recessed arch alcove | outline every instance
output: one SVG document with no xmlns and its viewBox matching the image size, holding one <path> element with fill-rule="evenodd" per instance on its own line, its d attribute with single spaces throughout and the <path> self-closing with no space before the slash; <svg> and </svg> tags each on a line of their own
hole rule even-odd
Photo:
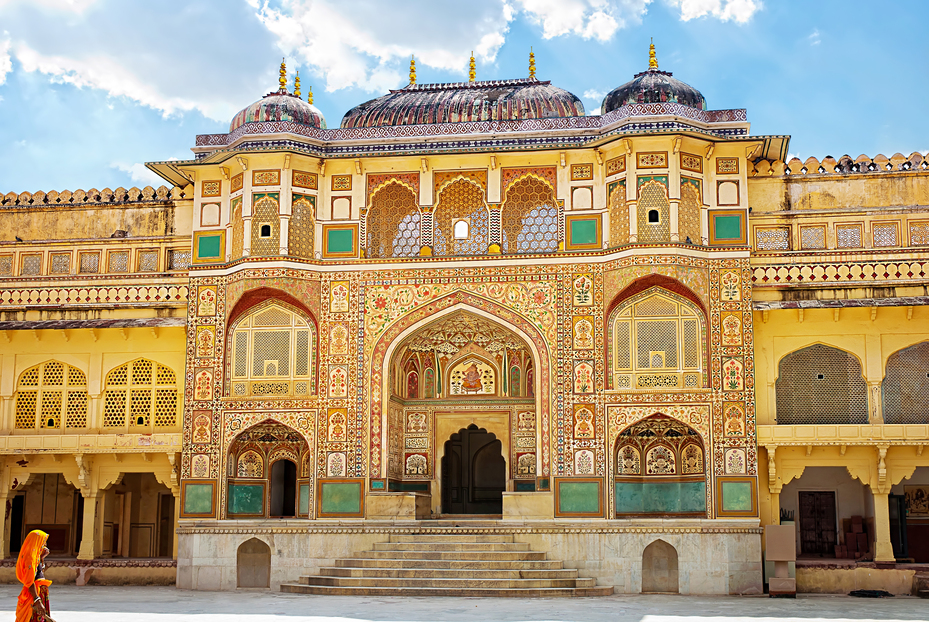
<svg viewBox="0 0 929 622">
<path fill-rule="evenodd" d="M 658 538 L 644 549 L 642 559 L 642 593 L 679 593 L 678 553 L 674 546 Z"/>
<path fill-rule="evenodd" d="M 236 556 L 237 588 L 270 588 L 271 550 L 268 544 L 256 537 L 245 541 L 238 547 Z"/>
</svg>

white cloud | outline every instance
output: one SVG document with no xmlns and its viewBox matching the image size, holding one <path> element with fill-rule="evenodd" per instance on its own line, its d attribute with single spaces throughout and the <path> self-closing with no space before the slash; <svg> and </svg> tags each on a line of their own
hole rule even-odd
<svg viewBox="0 0 929 622">
<path fill-rule="evenodd" d="M 10 51 L 11 43 L 9 39 L 0 41 L 0 85 L 4 84 L 6 79 L 6 75 L 12 71 L 12 59 L 10 55 Z"/>
<path fill-rule="evenodd" d="M 146 168 L 144 164 L 140 163 L 128 164 L 121 162 L 112 162 L 110 167 L 126 173 L 129 175 L 133 182 L 141 186 L 151 185 L 156 187 L 165 183 L 160 177 L 150 170 Z"/>
<path fill-rule="evenodd" d="M 583 92 L 583 97 L 591 100 L 602 100 L 606 93 L 602 91 L 600 91 L 593 89 L 589 89 Z"/>
<path fill-rule="evenodd" d="M 810 35 L 806 38 L 811 46 L 818 46 L 821 42 L 821 38 L 820 33 L 818 29 L 814 29 Z"/>
<path fill-rule="evenodd" d="M 648 5 L 652 0 L 627 0 L 620 2 L 601 0 L 518 0 L 523 11 L 532 22 L 542 26 L 543 37 L 547 39 L 570 34 L 578 35 L 586 39 L 609 40 L 617 30 L 629 24 L 639 23 Z"/>
<path fill-rule="evenodd" d="M 681 19 L 685 21 L 710 15 L 723 21 L 731 20 L 740 23 L 746 23 L 762 6 L 761 0 L 670 0 L 671 4 L 679 7 L 681 12 Z"/>
</svg>

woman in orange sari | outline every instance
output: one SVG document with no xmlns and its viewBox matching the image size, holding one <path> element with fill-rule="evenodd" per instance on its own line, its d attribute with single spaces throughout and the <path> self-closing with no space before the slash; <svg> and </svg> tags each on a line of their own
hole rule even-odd
<svg viewBox="0 0 929 622">
<path fill-rule="evenodd" d="M 48 587 L 52 582 L 44 577 L 45 564 L 44 559 L 49 553 L 49 549 L 45 547 L 49 534 L 39 530 L 34 530 L 28 534 L 21 548 L 16 567 L 17 578 L 23 585 L 17 604 L 15 622 L 41 622 L 52 621 L 49 616 Z"/>
</svg>

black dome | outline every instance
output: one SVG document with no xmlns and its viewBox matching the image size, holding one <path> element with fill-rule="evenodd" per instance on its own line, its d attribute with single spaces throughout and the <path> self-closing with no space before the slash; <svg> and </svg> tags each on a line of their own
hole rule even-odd
<svg viewBox="0 0 929 622">
<path fill-rule="evenodd" d="M 677 103 L 700 110 L 707 110 L 706 100 L 698 90 L 679 80 L 672 77 L 672 73 L 659 70 L 655 56 L 653 44 L 650 49 L 650 61 L 648 70 L 635 75 L 632 80 L 616 88 L 606 95 L 602 105 L 601 114 L 606 114 L 628 104 Z"/>
</svg>

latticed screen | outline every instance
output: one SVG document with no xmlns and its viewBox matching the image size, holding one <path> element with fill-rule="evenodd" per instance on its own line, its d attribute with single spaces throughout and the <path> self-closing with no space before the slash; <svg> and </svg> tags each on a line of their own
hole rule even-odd
<svg viewBox="0 0 929 622">
<path fill-rule="evenodd" d="M 486 253 L 488 246 L 488 211 L 484 201 L 483 190 L 472 182 L 461 179 L 452 183 L 441 191 L 436 209 L 434 223 L 434 254 L 439 256 L 454 255 L 481 255 Z M 468 222 L 467 237 L 455 239 L 455 224 L 460 221 Z"/>
<path fill-rule="evenodd" d="M 862 376 L 860 363 L 857 358 L 839 349 L 817 344 L 789 354 L 780 361 L 776 387 L 777 423 L 790 425 L 807 424 L 865 424 L 868 420 L 867 386 Z"/>
<path fill-rule="evenodd" d="M 314 235 L 315 223 L 314 216 L 315 198 L 301 196 L 292 203 L 292 213 L 289 223 L 288 240 L 289 252 L 291 256 L 307 259 L 312 259 L 314 255 Z"/>
<path fill-rule="evenodd" d="M 280 228 L 279 205 L 277 199 L 268 195 L 262 196 L 256 195 L 252 211 L 251 228 L 251 256 L 275 256 L 280 254 Z"/>
<path fill-rule="evenodd" d="M 15 401 L 15 429 L 54 428 L 66 427 L 77 428 L 86 427 L 88 398 L 86 377 L 84 373 L 78 369 L 57 361 L 51 361 L 28 369 L 21 375 Z"/>
<path fill-rule="evenodd" d="M 637 242 L 642 243 L 657 243 L 670 241 L 670 207 L 667 195 L 667 189 L 663 184 L 657 181 L 648 181 L 640 189 L 637 210 Z"/>
<path fill-rule="evenodd" d="M 232 335 L 232 370 L 233 392 L 237 397 L 249 393 L 256 395 L 286 395 L 291 393 L 291 383 L 295 394 L 304 395 L 310 392 L 315 371 L 315 334 L 313 325 L 292 311 L 274 303 L 259 307 L 237 323 Z"/>
<path fill-rule="evenodd" d="M 108 264 L 107 271 L 112 273 L 117 272 L 124 272 L 128 271 L 129 263 L 129 253 L 126 251 L 117 251 L 113 252 L 110 252 L 108 256 Z"/>
<path fill-rule="evenodd" d="M 691 302 L 653 291 L 640 295 L 618 307 L 611 314 L 609 320 L 612 388 L 632 388 L 633 383 L 640 388 L 702 386 L 703 354 L 703 341 L 702 314 Z"/>
<path fill-rule="evenodd" d="M 689 239 L 691 244 L 701 244 L 702 240 L 701 231 L 701 205 L 702 203 L 699 189 L 692 183 L 682 183 L 681 190 L 681 201 L 679 205 L 679 237 L 680 241 L 685 242 Z"/>
<path fill-rule="evenodd" d="M 525 178 L 514 183 L 507 191 L 502 210 L 502 251 L 508 253 L 528 253 L 555 252 L 558 248 L 558 212 L 554 194 L 551 188 L 540 180 L 533 178 Z"/>
<path fill-rule="evenodd" d="M 888 359 L 885 376 L 882 385 L 883 416 L 886 423 L 901 424 L 922 424 L 929 423 L 929 343 L 921 343 L 895 353 Z"/>
<path fill-rule="evenodd" d="M 178 405 L 178 392 L 175 373 L 170 368 L 146 359 L 138 359 L 115 368 L 107 375 L 104 396 L 103 426 L 108 428 L 129 426 L 138 426 L 173 427 L 177 425 Z"/>
<path fill-rule="evenodd" d="M 411 257 L 420 255 L 420 212 L 415 194 L 409 188 L 397 183 L 392 183 L 377 191 L 372 198 L 370 207 L 367 214 L 367 240 L 366 253 L 368 257 Z"/>
<path fill-rule="evenodd" d="M 231 200 L 232 214 L 232 260 L 241 258 L 244 253 L 244 221 L 242 213 L 242 198 L 238 197 Z"/>
<path fill-rule="evenodd" d="M 609 185 L 608 195 L 609 207 L 610 237 L 609 239 L 610 247 L 616 247 L 628 243 L 629 235 L 629 209 L 626 204 L 626 196 L 625 185 L 619 182 L 615 182 Z"/>
</svg>

